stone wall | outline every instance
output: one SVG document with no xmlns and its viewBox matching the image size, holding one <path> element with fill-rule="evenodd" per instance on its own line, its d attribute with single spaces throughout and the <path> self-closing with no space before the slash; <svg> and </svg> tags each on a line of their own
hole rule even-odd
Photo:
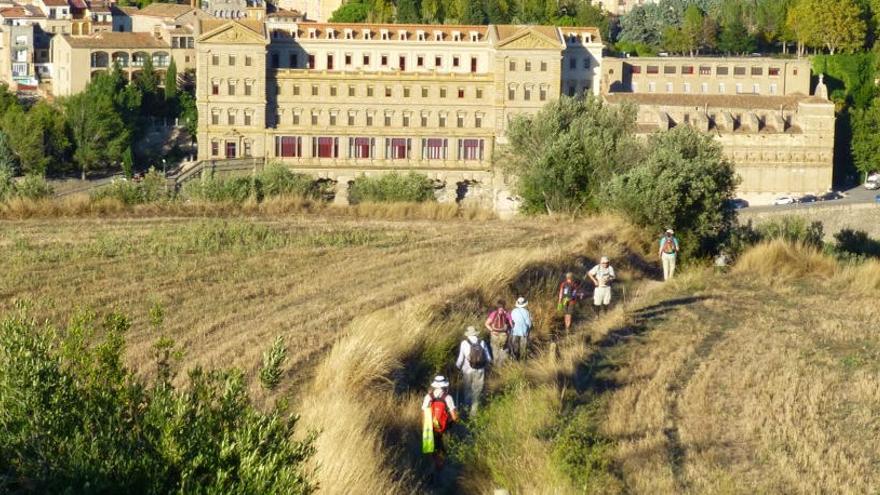
<svg viewBox="0 0 880 495">
<path fill-rule="evenodd" d="M 864 231 L 873 238 L 880 239 L 880 205 L 868 203 L 860 203 L 858 204 L 830 205 L 816 205 L 773 211 L 749 212 L 748 210 L 740 213 L 740 221 L 745 222 L 751 220 L 756 224 L 786 216 L 799 216 L 811 221 L 819 221 L 823 223 L 826 240 L 832 240 L 834 234 L 845 228 Z"/>
</svg>

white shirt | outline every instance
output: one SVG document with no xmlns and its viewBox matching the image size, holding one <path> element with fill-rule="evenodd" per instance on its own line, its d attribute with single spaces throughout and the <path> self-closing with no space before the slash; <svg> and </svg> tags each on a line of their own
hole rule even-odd
<svg viewBox="0 0 880 495">
<path fill-rule="evenodd" d="M 469 373 L 473 371 L 483 371 L 481 370 L 475 370 L 469 365 L 468 356 L 472 345 L 477 345 L 478 341 L 483 350 L 488 365 L 492 362 L 492 358 L 485 341 L 479 340 L 475 337 L 468 337 L 460 343 L 460 351 L 456 363 L 456 367 L 464 373 Z"/>
<path fill-rule="evenodd" d="M 615 273 L 613 267 L 609 264 L 607 268 L 603 268 L 600 264 L 595 266 L 587 273 L 597 279 L 599 283 L 597 287 L 607 287 L 610 283 L 615 277 Z"/>
<path fill-rule="evenodd" d="M 422 409 L 427 409 L 430 407 L 432 400 L 432 395 L 439 398 L 443 393 L 443 389 L 433 389 L 430 393 L 426 394 L 423 400 Z M 456 408 L 452 395 L 447 392 L 445 400 L 446 405 L 449 411 L 454 411 Z"/>
</svg>

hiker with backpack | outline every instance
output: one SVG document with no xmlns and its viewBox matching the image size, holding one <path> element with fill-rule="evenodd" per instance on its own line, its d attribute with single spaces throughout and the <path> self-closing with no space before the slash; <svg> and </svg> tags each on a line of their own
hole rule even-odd
<svg viewBox="0 0 880 495">
<path fill-rule="evenodd" d="M 505 302 L 499 299 L 496 304 L 496 309 L 489 313 L 484 325 L 490 333 L 490 338 L 492 357 L 495 365 L 500 365 L 504 360 L 506 356 L 510 330 L 514 326 L 509 312 L 505 309 Z"/>
<path fill-rule="evenodd" d="M 580 289 L 579 284 L 575 281 L 573 272 L 567 272 L 565 278 L 559 287 L 557 309 L 564 314 L 564 319 L 565 331 L 568 332 L 571 326 L 573 313 L 574 313 L 576 302 L 579 297 L 579 293 Z"/>
<path fill-rule="evenodd" d="M 661 238 L 659 242 L 659 255 L 662 262 L 664 277 L 664 281 L 667 281 L 673 277 L 675 272 L 677 255 L 679 251 L 679 241 L 674 235 L 673 229 L 667 229 L 665 233 Z"/>
<path fill-rule="evenodd" d="M 513 325 L 511 332 L 511 344 L 510 346 L 512 355 L 516 360 L 521 360 L 527 358 L 527 350 L 528 338 L 532 325 L 531 315 L 527 307 L 529 302 L 523 297 L 519 297 L 515 303 L 515 307 L 511 312 L 511 318 Z"/>
<path fill-rule="evenodd" d="M 594 306 L 597 316 L 603 313 L 606 313 L 611 301 L 611 283 L 616 277 L 614 269 L 611 265 L 608 257 L 602 256 L 599 264 L 595 265 L 587 274 L 588 278 L 594 283 Z"/>
<path fill-rule="evenodd" d="M 467 407 L 471 415 L 476 413 L 484 386 L 486 368 L 494 361 L 484 340 L 479 339 L 479 335 L 475 327 L 469 326 L 464 334 L 465 338 L 461 343 L 458 357 L 455 366 L 461 371 L 463 379 L 463 398 L 462 403 L 463 407 Z"/>
<path fill-rule="evenodd" d="M 433 379 L 429 391 L 424 398 L 422 408 L 424 417 L 423 434 L 423 453 L 432 455 L 436 472 L 444 467 L 446 453 L 443 441 L 443 436 L 452 422 L 458 421 L 458 414 L 454 400 L 448 390 L 449 382 L 444 376 L 438 375 Z"/>
</svg>

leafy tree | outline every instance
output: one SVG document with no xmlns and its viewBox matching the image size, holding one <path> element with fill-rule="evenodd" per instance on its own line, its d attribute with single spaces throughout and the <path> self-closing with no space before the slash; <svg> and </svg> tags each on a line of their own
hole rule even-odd
<svg viewBox="0 0 880 495">
<path fill-rule="evenodd" d="M 23 172 L 41 174 L 45 173 L 50 161 L 45 152 L 43 131 L 38 120 L 30 117 L 23 107 L 17 105 L 9 108 L 3 118 L 3 129 L 9 140 L 9 144 L 17 159 Z"/>
<path fill-rule="evenodd" d="M 838 51 L 853 52 L 861 49 L 865 42 L 866 28 L 859 5 L 853 0 L 839 0 L 831 2 L 811 0 L 813 4 L 819 4 L 814 7 L 814 11 L 818 16 L 817 20 L 820 27 L 817 40 L 832 54 Z"/>
<path fill-rule="evenodd" d="M 0 170 L 4 170 L 4 174 L 7 170 L 10 176 L 16 174 L 20 169 L 20 164 L 18 158 L 13 151 L 9 143 L 8 135 L 4 132 L 0 130 Z"/>
<path fill-rule="evenodd" d="M 390 23 L 394 17 L 394 4 L 389 0 L 372 0 L 372 5 L 366 20 L 376 23 Z"/>
<path fill-rule="evenodd" d="M 748 31 L 747 27 L 741 21 L 737 20 L 722 27 L 718 40 L 718 49 L 723 52 L 730 54 L 744 54 L 752 52 L 757 49 L 757 44 L 755 39 Z"/>
<path fill-rule="evenodd" d="M 331 14 L 330 22 L 349 23 L 359 23 L 366 22 L 369 14 L 369 6 L 359 1 L 351 1 L 344 4 Z"/>
<path fill-rule="evenodd" d="M 694 56 L 704 44 L 704 14 L 697 5 L 690 5 L 685 12 L 681 29 L 681 33 L 684 44 L 685 51 L 689 52 L 690 56 Z"/>
<path fill-rule="evenodd" d="M 418 0 L 399 0 L 397 4 L 397 12 L 396 17 L 398 23 L 405 23 L 412 24 L 421 22 L 421 17 L 420 13 L 421 7 L 421 2 Z"/>
<path fill-rule="evenodd" d="M 483 9 L 482 2 L 478 0 L 467 0 L 467 4 L 462 19 L 463 24 L 476 25 L 484 24 L 486 20 L 486 15 Z"/>
<path fill-rule="evenodd" d="M 609 16 L 605 11 L 589 2 L 581 2 L 577 6 L 574 24 L 580 26 L 593 26 L 598 28 L 604 40 L 611 40 Z"/>
<path fill-rule="evenodd" d="M 165 75 L 164 86 L 164 95 L 167 102 L 175 99 L 177 94 L 177 73 L 176 64 L 174 58 L 172 57 Z"/>
<path fill-rule="evenodd" d="M 682 54 L 688 52 L 691 48 L 686 35 L 682 30 L 674 27 L 669 27 L 664 30 L 662 40 L 663 49 L 669 52 Z"/>
<path fill-rule="evenodd" d="M 190 92 L 185 91 L 180 93 L 179 97 L 180 119 L 186 130 L 193 140 L 195 140 L 197 135 L 198 113 L 195 98 Z"/>
<path fill-rule="evenodd" d="M 510 12 L 510 6 L 506 0 L 486 0 L 486 12 L 489 23 L 494 24 L 509 24 L 511 19 Z"/>
<path fill-rule="evenodd" d="M 635 161 L 634 157 L 640 146 L 632 134 L 635 124 L 635 108 L 629 105 L 609 106 L 593 96 L 582 98 L 563 98 L 547 104 L 537 115 L 519 115 L 511 121 L 508 132 L 509 144 L 503 151 L 501 159 L 510 173 L 517 177 L 516 191 L 522 199 L 522 210 L 526 213 L 559 212 L 577 212 L 596 207 L 596 194 L 603 182 L 609 180 L 613 173 L 624 170 Z"/>
<path fill-rule="evenodd" d="M 869 108 L 861 109 L 853 109 L 852 114 L 852 130 L 853 134 L 851 144 L 852 153 L 856 168 L 861 172 L 868 173 L 880 170 L 880 100 L 875 99 Z"/>
<path fill-rule="evenodd" d="M 130 132 L 115 105 L 114 94 L 105 91 L 109 77 L 102 74 L 82 92 L 68 98 L 64 103 L 66 115 L 75 147 L 73 155 L 74 161 L 81 170 L 81 175 L 84 180 L 88 171 L 103 167 L 121 159 L 122 152 L 129 146 Z"/>
<path fill-rule="evenodd" d="M 10 91 L 8 85 L 3 81 L 0 85 L 0 115 L 5 114 L 8 109 L 14 106 L 21 106 L 16 95 L 14 92 Z"/>
<path fill-rule="evenodd" d="M 132 149 L 130 145 L 123 151 L 122 162 L 122 169 L 125 177 L 129 179 L 133 178 L 133 173 L 134 161 Z"/>
<path fill-rule="evenodd" d="M 611 207 L 625 214 L 636 224 L 656 228 L 671 226 L 680 232 L 683 239 L 682 250 L 694 254 L 710 253 L 730 232 L 735 222 L 735 212 L 728 202 L 733 198 L 737 181 L 732 163 L 724 157 L 721 145 L 710 136 L 699 132 L 688 126 L 679 126 L 672 130 L 652 135 L 648 140 L 647 153 L 637 166 L 608 182 L 605 197 Z"/>
</svg>

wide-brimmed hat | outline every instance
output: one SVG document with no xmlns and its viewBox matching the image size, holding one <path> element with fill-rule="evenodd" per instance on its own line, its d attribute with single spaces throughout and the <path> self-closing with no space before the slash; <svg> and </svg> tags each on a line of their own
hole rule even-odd
<svg viewBox="0 0 880 495">
<path fill-rule="evenodd" d="M 464 334 L 467 337 L 477 337 L 478 333 L 477 329 L 473 326 L 468 326 Z"/>
<path fill-rule="evenodd" d="M 610 261 L 608 257 L 606 256 L 602 256 L 600 260 L 600 263 L 610 263 Z"/>
<path fill-rule="evenodd" d="M 670 228 L 665 231 L 667 234 L 674 234 L 674 231 Z"/>
<path fill-rule="evenodd" d="M 574 273 L 572 272 L 567 272 L 565 275 L 566 278 L 572 278 L 574 277 Z"/>
<path fill-rule="evenodd" d="M 523 297 L 519 297 L 516 301 L 515 306 L 519 308 L 523 308 L 527 306 L 528 305 L 528 301 Z"/>
<path fill-rule="evenodd" d="M 431 384 L 431 388 L 445 388 L 450 386 L 449 382 L 444 375 L 438 375 L 434 377 L 434 378 Z"/>
</svg>

